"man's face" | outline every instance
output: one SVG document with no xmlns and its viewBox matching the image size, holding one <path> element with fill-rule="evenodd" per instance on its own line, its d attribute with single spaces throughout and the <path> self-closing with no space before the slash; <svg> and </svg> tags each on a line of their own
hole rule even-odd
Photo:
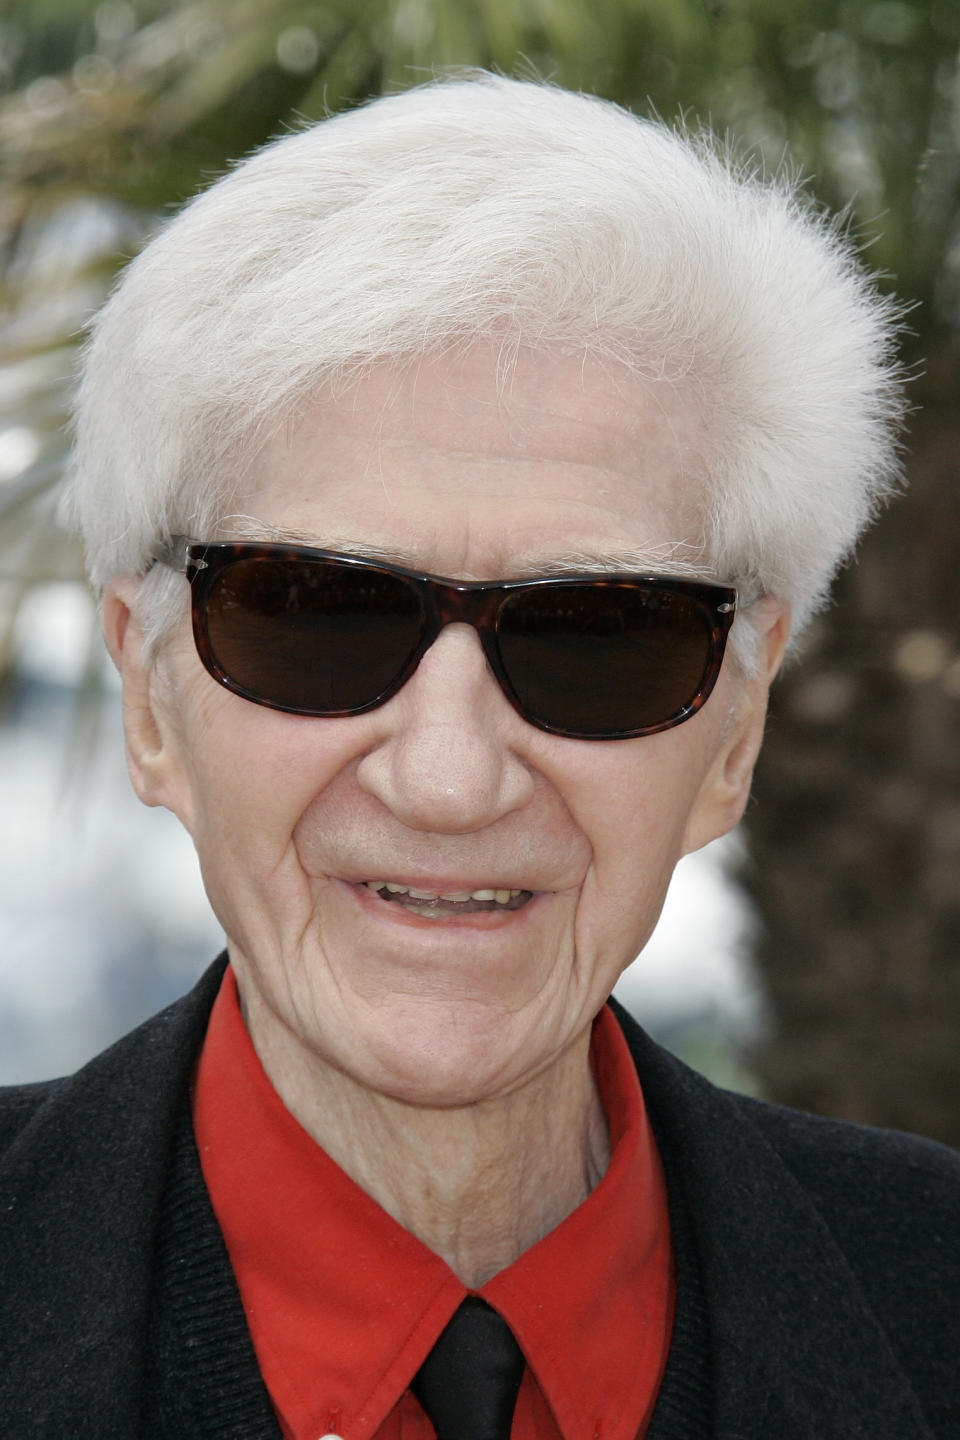
<svg viewBox="0 0 960 1440">
<path fill-rule="evenodd" d="M 419 1103 L 451 1105 L 506 1092 L 547 1069 L 584 1030 L 654 927 L 675 861 L 735 823 L 744 802 L 765 696 L 763 683 L 747 684 L 728 659 L 711 700 L 690 722 L 651 737 L 613 742 L 571 740 L 537 731 L 512 709 L 488 670 L 475 632 L 458 624 L 443 631 L 405 687 L 379 710 L 345 719 L 302 718 L 255 705 L 218 686 L 199 664 L 186 619 L 144 682 L 154 736 L 149 753 L 133 738 L 133 772 L 143 798 L 175 810 L 195 840 L 210 900 L 226 932 L 251 1032 L 261 1055 L 295 1054 L 300 1065 L 332 1064 L 366 1088 Z M 318 404 L 264 453 L 238 510 L 324 548 L 368 546 L 412 567 L 466 580 L 519 577 L 548 561 L 578 555 L 580 570 L 635 552 L 637 569 L 674 542 L 697 541 L 691 495 L 698 436 L 693 417 L 671 393 L 565 361 L 523 357 L 503 396 L 497 396 L 494 352 L 479 348 L 466 360 L 379 371 L 341 398 Z M 530 892 L 516 908 L 378 895 L 371 882 L 409 888 L 430 897 L 488 891 Z"/>
</svg>

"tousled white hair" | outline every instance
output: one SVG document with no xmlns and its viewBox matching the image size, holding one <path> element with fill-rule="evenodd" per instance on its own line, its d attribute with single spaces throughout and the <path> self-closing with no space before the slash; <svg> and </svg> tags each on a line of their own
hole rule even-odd
<svg viewBox="0 0 960 1440">
<path fill-rule="evenodd" d="M 100 588 L 117 573 L 145 574 L 157 543 L 174 532 L 212 537 L 261 442 L 322 387 L 360 377 L 368 366 L 493 340 L 506 370 L 520 347 L 590 357 L 654 382 L 687 386 L 706 424 L 701 496 L 703 572 L 790 601 L 798 631 L 822 602 L 833 574 L 898 476 L 896 431 L 904 407 L 894 349 L 898 311 L 869 283 L 849 239 L 784 175 L 767 180 L 733 160 L 710 136 L 682 134 L 596 98 L 482 73 L 421 86 L 290 134 L 252 155 L 188 205 L 130 265 L 92 326 L 77 403 L 75 461 L 69 506 L 84 537 L 92 581 Z M 149 577 L 155 637 L 182 606 L 182 594 L 160 571 Z"/>
</svg>

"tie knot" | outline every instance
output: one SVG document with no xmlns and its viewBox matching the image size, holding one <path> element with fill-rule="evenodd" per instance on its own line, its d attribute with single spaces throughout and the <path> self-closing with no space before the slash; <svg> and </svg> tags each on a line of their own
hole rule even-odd
<svg viewBox="0 0 960 1440">
<path fill-rule="evenodd" d="M 412 1382 L 412 1390 L 433 1424 L 439 1440 L 509 1440 L 513 1413 L 524 1367 L 524 1358 L 507 1322 L 480 1297 L 469 1296 L 460 1304 Z"/>
</svg>

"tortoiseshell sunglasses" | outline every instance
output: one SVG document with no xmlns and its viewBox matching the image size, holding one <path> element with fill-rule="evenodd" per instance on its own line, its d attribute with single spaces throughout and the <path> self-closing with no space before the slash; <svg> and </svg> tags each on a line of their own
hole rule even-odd
<svg viewBox="0 0 960 1440">
<path fill-rule="evenodd" d="M 489 666 L 511 705 L 528 722 L 546 732 L 577 739 L 616 740 L 650 735 L 682 723 L 702 707 L 715 685 L 737 606 L 737 590 L 720 584 L 645 574 L 603 573 L 498 581 L 462 582 L 340 553 L 289 544 L 261 543 L 201 543 L 178 535 L 154 558 L 186 575 L 192 587 L 192 625 L 199 657 L 214 680 L 254 703 L 304 716 L 335 717 L 358 715 L 382 705 L 401 689 L 444 626 L 462 622 L 476 629 Z"/>
</svg>

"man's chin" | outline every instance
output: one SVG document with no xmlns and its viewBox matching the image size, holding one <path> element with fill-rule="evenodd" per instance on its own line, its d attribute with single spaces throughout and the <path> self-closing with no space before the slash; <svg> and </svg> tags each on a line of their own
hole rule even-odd
<svg viewBox="0 0 960 1440">
<path fill-rule="evenodd" d="M 453 1109 L 494 1100 L 520 1087 L 545 1064 L 542 1029 L 495 1003 L 407 997 L 394 1001 L 354 1030 L 349 1054 L 350 1078 L 369 1092 L 406 1104 L 424 1108 Z M 531 1032 L 538 1038 L 535 1050 L 528 1042 Z"/>
</svg>

